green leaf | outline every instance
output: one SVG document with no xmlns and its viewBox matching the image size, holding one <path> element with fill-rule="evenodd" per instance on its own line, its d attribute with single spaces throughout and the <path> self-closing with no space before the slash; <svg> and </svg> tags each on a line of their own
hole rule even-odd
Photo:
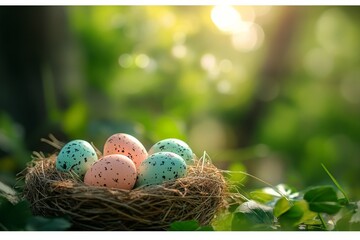
<svg viewBox="0 0 360 240">
<path fill-rule="evenodd" d="M 333 230 L 340 231 L 359 231 L 360 229 L 360 201 L 356 202 L 358 203 L 351 203 L 346 207 L 341 209 L 341 211 L 334 216 L 335 220 L 335 229 Z"/>
<path fill-rule="evenodd" d="M 350 223 L 360 223 L 360 201 L 358 201 L 357 204 L 357 209 L 356 207 L 355 212 L 352 216 L 350 220 Z"/>
<path fill-rule="evenodd" d="M 247 178 L 246 174 L 243 174 L 247 171 L 246 170 L 245 166 L 241 163 L 235 162 L 237 163 L 232 163 L 228 168 L 231 173 L 229 180 L 232 182 L 236 182 L 238 184 L 244 183 L 245 182 Z"/>
<path fill-rule="evenodd" d="M 206 226 L 201 226 L 195 231 L 214 231 L 214 228 L 213 227 L 209 225 L 204 225 Z"/>
<path fill-rule="evenodd" d="M 199 226 L 198 222 L 194 220 L 189 220 L 191 221 L 179 221 L 175 222 L 170 225 L 170 229 L 168 230 L 175 231 L 195 231 Z"/>
<path fill-rule="evenodd" d="M 195 220 L 191 220 L 187 221 L 181 221 L 173 222 L 170 226 L 169 230 L 172 231 L 213 231 L 213 228 L 210 226 L 200 226 L 198 222 Z"/>
<path fill-rule="evenodd" d="M 297 201 L 296 203 L 285 212 L 281 215 L 279 216 L 278 220 L 280 224 L 282 229 L 287 229 L 285 230 L 293 229 L 301 223 L 305 212 L 307 211 L 307 203 L 304 201 Z"/>
<path fill-rule="evenodd" d="M 232 226 L 232 230 L 271 230 L 274 225 L 274 221 L 273 208 L 256 202 L 251 200 L 242 204 L 241 204 L 235 212 L 233 217 Z"/>
<path fill-rule="evenodd" d="M 271 194 L 265 192 L 265 191 L 261 189 L 262 190 L 257 190 L 250 192 L 250 197 L 254 200 L 263 203 L 265 203 L 273 201 L 275 198 L 275 196 Z"/>
<path fill-rule="evenodd" d="M 24 230 L 25 225 L 27 220 L 31 215 L 29 202 L 25 201 L 18 202 L 18 203 L 14 205 L 8 201 L 5 200 L 5 201 L 1 203 L 0 208 L 0 225 L 1 225 L 8 230 Z"/>
<path fill-rule="evenodd" d="M 316 219 L 316 218 L 318 214 L 310 210 L 308 204 L 305 200 L 298 200 L 300 201 L 295 201 L 288 211 L 287 211 L 281 215 L 278 219 L 281 224 L 283 229 L 298 227 L 299 224 L 314 225 L 319 225 L 320 223 L 318 219 Z"/>
<path fill-rule="evenodd" d="M 263 203 L 268 203 L 274 201 L 276 201 L 282 197 L 285 197 L 290 200 L 296 199 L 299 195 L 299 193 L 294 189 L 285 184 L 279 184 L 273 188 L 268 187 L 256 190 L 251 192 L 250 195 L 253 200 Z"/>
<path fill-rule="evenodd" d="M 215 231 L 229 231 L 231 230 L 231 226 L 233 218 L 233 214 L 231 212 L 227 211 L 227 212 L 217 215 L 215 217 L 212 222 L 212 225 Z"/>
<path fill-rule="evenodd" d="M 274 209 L 274 216 L 277 217 L 278 217 L 287 211 L 291 208 L 291 204 L 290 203 L 287 199 L 283 197 L 284 198 L 280 198 L 276 203 Z"/>
<path fill-rule="evenodd" d="M 295 189 L 291 187 L 286 184 L 278 184 L 276 187 L 276 188 L 280 193 L 289 198 L 291 198 L 295 196 L 296 194 L 297 196 Z"/>
<path fill-rule="evenodd" d="M 338 212 L 341 208 L 342 207 L 339 203 L 336 192 L 332 186 L 320 186 L 312 188 L 305 193 L 303 198 L 309 203 L 309 207 L 311 211 L 319 213 L 323 213 L 334 214 Z"/>
<path fill-rule="evenodd" d="M 39 216 L 34 216 L 29 219 L 27 224 L 25 228 L 25 230 L 32 231 L 61 231 L 69 229 L 71 227 L 71 223 L 67 220 L 63 218 L 47 218 Z"/>
</svg>

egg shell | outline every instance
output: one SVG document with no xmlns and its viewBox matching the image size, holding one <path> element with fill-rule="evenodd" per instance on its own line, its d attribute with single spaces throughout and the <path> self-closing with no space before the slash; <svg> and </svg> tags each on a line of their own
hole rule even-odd
<svg viewBox="0 0 360 240">
<path fill-rule="evenodd" d="M 188 144 L 183 141 L 179 139 L 173 138 L 169 138 L 160 141 L 155 144 L 149 149 L 148 154 L 150 155 L 154 153 L 161 152 L 171 152 L 175 153 L 183 158 L 188 165 L 189 163 L 189 165 L 194 163 L 193 157 L 193 153 L 191 149 L 188 145 Z"/>
<path fill-rule="evenodd" d="M 135 164 L 136 167 L 139 167 L 142 161 L 146 159 L 148 156 L 147 150 L 146 149 L 140 141 L 134 137 L 128 134 L 122 133 L 118 133 L 109 137 L 106 141 L 104 145 L 103 154 L 104 156 L 112 154 L 119 154 L 124 155 L 131 159 Z"/>
<path fill-rule="evenodd" d="M 81 177 L 83 177 L 92 164 L 98 160 L 98 157 L 95 150 L 89 142 L 82 140 L 73 140 L 64 145 L 60 151 L 57 157 L 56 162 L 56 169 L 60 171 L 65 172 L 73 171 Z"/>
<path fill-rule="evenodd" d="M 151 155 L 145 160 L 143 161 L 138 169 L 138 177 L 137 181 L 136 186 L 161 184 L 166 181 L 177 179 L 185 176 L 187 172 L 187 167 L 185 162 L 183 158 L 176 154 L 171 152 L 159 152 Z"/>
<path fill-rule="evenodd" d="M 134 162 L 129 158 L 123 155 L 117 154 L 110 155 L 104 156 L 92 165 L 90 169 L 86 173 L 84 180 L 85 185 L 97 186 L 101 186 L 111 188 L 116 188 L 120 189 L 131 190 L 134 186 L 136 182 L 137 174 L 136 168 Z"/>
</svg>

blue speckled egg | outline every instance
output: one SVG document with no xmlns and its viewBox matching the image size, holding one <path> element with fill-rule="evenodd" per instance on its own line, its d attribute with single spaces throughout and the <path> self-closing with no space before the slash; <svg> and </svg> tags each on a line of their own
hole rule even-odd
<svg viewBox="0 0 360 240">
<path fill-rule="evenodd" d="M 170 139 L 165 139 L 158 142 L 152 146 L 148 152 L 149 155 L 154 153 L 161 152 L 171 152 L 175 153 L 180 156 L 185 160 L 186 164 L 191 164 L 194 162 L 193 157 L 193 153 L 191 149 L 188 145 L 188 144 L 181 140 L 173 138 L 168 138 Z"/>
<path fill-rule="evenodd" d="M 187 167 L 185 162 L 183 158 L 176 154 L 171 152 L 159 152 L 151 155 L 143 161 L 138 169 L 138 177 L 137 181 L 136 186 L 149 185 L 154 185 L 161 184 L 166 181 L 177 179 L 185 176 L 187 172 Z"/>
<path fill-rule="evenodd" d="M 98 157 L 95 150 L 89 142 L 82 140 L 74 140 L 64 145 L 59 153 L 56 160 L 56 169 L 60 171 L 65 172 L 73 171 L 81 177 L 83 177 L 88 169 L 89 169 L 94 162 L 98 160 Z"/>
</svg>

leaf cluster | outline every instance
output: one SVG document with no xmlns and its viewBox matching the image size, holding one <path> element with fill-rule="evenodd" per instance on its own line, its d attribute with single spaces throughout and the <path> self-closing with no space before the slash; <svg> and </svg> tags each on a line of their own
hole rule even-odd
<svg viewBox="0 0 360 240">
<path fill-rule="evenodd" d="M 40 216 L 33 216 L 30 210 L 30 203 L 25 200 L 21 200 L 16 191 L 0 181 L 0 230 L 3 231 L 59 231 L 66 230 L 70 229 L 71 225 L 70 221 L 65 218 L 58 217 L 54 218 L 48 218 Z"/>
<path fill-rule="evenodd" d="M 252 191 L 247 201 L 234 208 L 230 208 L 228 212 L 214 221 L 214 229 L 219 230 L 256 230 L 305 231 L 319 231 L 330 230 L 349 231 L 360 230 L 360 201 L 356 202 L 351 202 L 338 182 L 327 169 L 323 164 L 322 166 L 336 187 L 329 185 L 321 185 L 311 187 L 302 191 L 299 191 L 285 184 L 280 184 L 272 188 L 268 187 Z M 231 224 L 227 224 L 222 223 L 226 218 Z"/>
<path fill-rule="evenodd" d="M 331 185 L 321 185 L 310 187 L 302 191 L 299 191 L 285 184 L 280 184 L 274 187 L 268 187 L 254 190 L 250 192 L 246 201 L 239 204 L 235 203 L 225 212 L 217 216 L 212 223 L 212 226 L 203 227 L 194 222 L 188 222 L 174 223 L 171 228 L 173 230 L 198 230 L 202 229 L 209 230 L 232 231 L 327 231 L 331 230 L 340 231 L 355 231 L 360 230 L 360 201 L 356 202 L 351 202 L 337 181 L 323 164 L 323 168 L 332 180 L 336 188 Z"/>
</svg>

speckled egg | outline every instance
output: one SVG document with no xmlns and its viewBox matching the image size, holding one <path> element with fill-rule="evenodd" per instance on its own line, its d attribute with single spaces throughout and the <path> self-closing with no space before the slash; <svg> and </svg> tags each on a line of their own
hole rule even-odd
<svg viewBox="0 0 360 240">
<path fill-rule="evenodd" d="M 161 184 L 165 181 L 173 180 L 179 178 L 184 177 L 187 171 L 187 167 L 185 162 L 183 158 L 176 154 L 171 152 L 159 152 L 151 155 L 145 160 L 143 161 L 138 169 L 138 177 L 137 181 L 136 186 Z"/>
<path fill-rule="evenodd" d="M 63 147 L 60 151 L 57 157 L 56 162 L 56 169 L 63 172 L 73 171 L 81 177 L 83 177 L 92 164 L 98 160 L 98 157 L 95 150 L 89 142 L 82 140 L 74 140 L 69 142 L 65 145 Z"/>
<path fill-rule="evenodd" d="M 173 138 L 168 138 L 170 139 L 165 139 L 158 142 L 152 146 L 148 152 L 149 155 L 159 152 L 171 152 L 175 153 L 183 158 L 187 164 L 191 164 L 194 162 L 193 157 L 193 153 L 191 149 L 188 145 L 188 144 L 181 140 Z"/>
<path fill-rule="evenodd" d="M 84 178 L 84 183 L 88 185 L 95 186 L 101 186 L 105 187 L 122 189 L 131 190 L 134 186 L 136 182 L 137 174 L 136 168 L 134 162 L 129 158 L 123 155 L 117 154 L 110 155 L 104 156 L 93 164 L 86 174 Z"/>
<path fill-rule="evenodd" d="M 122 133 L 118 133 L 113 135 L 108 138 L 104 145 L 103 154 L 104 156 L 112 154 L 119 154 L 124 155 L 128 157 L 134 162 L 136 167 L 139 167 L 141 162 L 147 158 L 148 154 L 146 149 L 140 141 L 134 137 L 128 134 Z"/>
</svg>

